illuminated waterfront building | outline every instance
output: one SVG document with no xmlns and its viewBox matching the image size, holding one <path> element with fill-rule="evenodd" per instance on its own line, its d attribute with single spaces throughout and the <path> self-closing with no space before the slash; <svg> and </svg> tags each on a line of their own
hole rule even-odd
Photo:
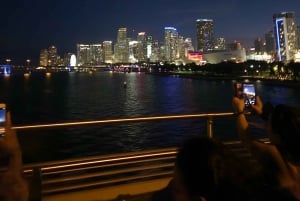
<svg viewBox="0 0 300 201">
<path fill-rule="evenodd" d="M 200 51 L 205 52 L 210 51 L 214 49 L 214 35 L 213 20 L 211 19 L 198 19 L 196 20 L 197 36 L 197 51 Z"/>
<path fill-rule="evenodd" d="M 178 33 L 176 29 L 177 28 L 171 27 L 165 27 L 165 32 L 164 49 L 164 57 L 165 61 L 171 63 L 175 61 L 177 55 L 178 47 Z"/>
<path fill-rule="evenodd" d="M 281 12 L 283 13 L 275 14 L 273 15 L 273 19 L 275 38 L 276 43 L 277 59 L 279 61 L 288 62 L 295 59 L 296 49 L 296 29 L 295 16 L 293 12 Z"/>
<path fill-rule="evenodd" d="M 150 58 L 150 62 L 158 62 L 162 60 L 161 57 L 162 59 L 160 52 L 160 48 L 158 40 L 154 40 L 153 42 L 152 40 L 151 54 L 149 60 Z"/>
<path fill-rule="evenodd" d="M 138 59 L 137 59 L 139 55 L 139 48 L 138 44 L 139 45 L 138 41 L 131 40 L 130 42 L 129 40 L 129 60 L 128 58 L 129 63 L 137 63 L 138 61 Z"/>
<path fill-rule="evenodd" d="M 77 44 L 77 60 L 78 58 L 77 65 L 80 66 L 89 66 L 100 65 L 102 62 L 103 64 L 103 56 L 102 45 L 100 44 Z"/>
<path fill-rule="evenodd" d="M 104 63 L 110 63 L 111 65 L 113 58 L 112 43 L 112 41 L 104 41 L 103 44 L 103 53 Z"/>
<path fill-rule="evenodd" d="M 41 66 L 46 67 L 48 64 L 48 50 L 46 49 L 42 49 L 40 52 L 40 63 L 39 61 L 40 65 Z"/>
<path fill-rule="evenodd" d="M 103 55 L 102 44 L 91 44 L 90 47 L 90 56 L 89 61 L 90 65 L 99 65 L 103 63 Z"/>
<path fill-rule="evenodd" d="M 58 64 L 58 57 L 57 48 L 54 46 L 50 46 L 48 49 L 48 62 L 47 66 L 57 66 Z"/>
<path fill-rule="evenodd" d="M 190 38 L 186 38 L 184 41 L 184 45 L 183 43 L 184 49 L 184 57 L 187 58 L 189 53 L 189 52 L 193 52 L 194 50 L 194 46 L 192 44 L 192 39 Z"/>
<path fill-rule="evenodd" d="M 115 45 L 114 50 L 115 62 L 118 63 L 128 63 L 129 55 L 129 42 L 127 36 L 127 28 L 119 28 L 117 36 L 117 42 Z"/>
<path fill-rule="evenodd" d="M 137 39 L 137 57 L 136 57 L 139 62 L 146 61 L 147 55 L 147 48 L 146 33 L 144 32 L 140 32 L 139 34 L 138 32 Z"/>
<path fill-rule="evenodd" d="M 185 42 L 184 37 L 179 35 L 178 38 L 177 47 L 176 60 L 180 60 L 181 61 L 185 59 L 186 58 L 185 51 Z"/>
<path fill-rule="evenodd" d="M 146 57 L 147 61 L 149 61 L 152 55 L 153 49 L 153 40 L 152 36 L 147 36 L 146 43 Z"/>
<path fill-rule="evenodd" d="M 89 59 L 90 47 L 89 45 L 81 44 L 77 44 L 77 65 L 80 66 L 87 65 L 89 63 Z"/>
<path fill-rule="evenodd" d="M 76 58 L 75 61 L 75 65 L 73 61 L 72 65 L 71 65 L 71 61 L 72 55 L 75 55 L 71 53 L 68 53 L 64 55 L 64 61 L 63 62 L 64 66 L 72 66 L 76 66 Z"/>
</svg>

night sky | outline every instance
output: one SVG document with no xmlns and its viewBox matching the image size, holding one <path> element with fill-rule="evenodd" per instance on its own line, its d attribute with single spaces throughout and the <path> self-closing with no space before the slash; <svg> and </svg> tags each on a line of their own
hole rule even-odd
<svg viewBox="0 0 300 201">
<path fill-rule="evenodd" d="M 300 0 L 247 0 L 211 0 L 207 1 L 197 0 L 149 0 L 147 1 L 139 0 L 22 0 L 10 0 L 1 2 L 0 21 L 0 64 L 5 62 L 7 58 L 11 59 L 13 64 L 25 64 L 27 59 L 31 59 L 33 63 L 38 64 L 39 53 L 41 49 L 47 48 L 52 45 L 57 46 L 59 55 L 64 56 L 62 55 L 68 52 L 76 53 L 76 44 L 79 43 L 91 44 L 96 43 L 101 43 L 105 40 L 109 40 L 116 41 L 118 27 L 127 27 L 129 36 L 135 38 L 138 32 L 144 31 L 155 39 L 163 42 L 164 28 L 166 26 L 176 27 L 180 35 L 192 38 L 194 46 L 196 35 L 196 19 L 201 18 L 208 18 L 214 20 L 215 37 L 224 37 L 228 43 L 236 40 L 240 41 L 244 47 L 249 47 L 257 37 L 264 37 L 265 33 L 272 29 L 272 14 L 286 11 L 291 11 L 295 12 L 297 25 L 300 25 Z"/>
</svg>

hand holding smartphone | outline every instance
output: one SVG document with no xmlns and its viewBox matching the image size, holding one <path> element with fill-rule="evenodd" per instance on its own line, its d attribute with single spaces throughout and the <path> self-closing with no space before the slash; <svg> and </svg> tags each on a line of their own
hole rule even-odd
<svg viewBox="0 0 300 201">
<path fill-rule="evenodd" d="M 234 84 L 234 90 L 235 96 L 241 99 L 244 99 L 245 107 L 245 109 L 250 109 L 251 107 L 251 105 L 255 104 L 255 98 L 256 94 L 255 85 L 252 83 L 247 83 L 237 82 L 235 83 Z"/>
<path fill-rule="evenodd" d="M 245 104 L 245 108 L 250 108 L 252 107 L 250 106 L 255 104 L 255 98 L 256 94 L 255 89 L 255 85 L 252 83 L 243 83 L 243 91 Z"/>
</svg>

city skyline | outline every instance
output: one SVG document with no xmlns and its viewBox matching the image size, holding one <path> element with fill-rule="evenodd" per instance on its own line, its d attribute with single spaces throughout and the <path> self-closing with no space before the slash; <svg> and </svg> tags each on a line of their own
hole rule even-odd
<svg viewBox="0 0 300 201">
<path fill-rule="evenodd" d="M 193 45 L 196 45 L 196 20 L 203 18 L 214 19 L 214 26 L 215 38 L 220 37 L 224 37 L 228 43 L 236 40 L 240 41 L 244 47 L 252 45 L 255 39 L 259 37 L 263 38 L 264 34 L 273 29 L 272 19 L 273 13 L 288 12 L 295 12 L 297 26 L 299 25 L 300 3 L 296 1 L 290 0 L 283 2 L 272 2 L 271 0 L 246 2 L 241 0 L 233 0 L 224 2 L 220 0 L 214 0 L 204 3 L 193 0 L 179 1 L 159 1 L 157 0 L 146 2 L 131 0 L 129 4 L 123 1 L 114 2 L 90 0 L 86 2 L 80 2 L 67 0 L 59 1 L 57 0 L 42 2 L 31 0 L 24 2 L 20 0 L 14 0 L 9 2 L 5 2 L 2 7 L 2 13 L 3 17 L 1 18 L 2 30 L 0 34 L 0 64 L 7 58 L 19 63 L 26 63 L 26 59 L 32 59 L 36 64 L 41 49 L 47 48 L 52 45 L 57 46 L 60 55 L 70 52 L 76 53 L 76 44 L 81 43 L 87 44 L 98 43 L 108 40 L 115 42 L 117 38 L 117 32 L 120 27 L 128 27 L 128 36 L 136 38 L 138 32 L 145 32 L 150 35 L 152 35 L 154 40 L 163 41 L 164 33 L 164 27 L 169 26 L 177 28 L 180 35 L 192 38 Z"/>
</svg>

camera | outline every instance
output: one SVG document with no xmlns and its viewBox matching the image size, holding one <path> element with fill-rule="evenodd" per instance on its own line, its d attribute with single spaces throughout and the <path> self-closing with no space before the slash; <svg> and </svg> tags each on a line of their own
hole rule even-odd
<svg viewBox="0 0 300 201">
<path fill-rule="evenodd" d="M 5 134 L 5 128 L 6 112 L 6 105 L 4 103 L 0 103 L 0 137 L 3 137 Z"/>
</svg>

